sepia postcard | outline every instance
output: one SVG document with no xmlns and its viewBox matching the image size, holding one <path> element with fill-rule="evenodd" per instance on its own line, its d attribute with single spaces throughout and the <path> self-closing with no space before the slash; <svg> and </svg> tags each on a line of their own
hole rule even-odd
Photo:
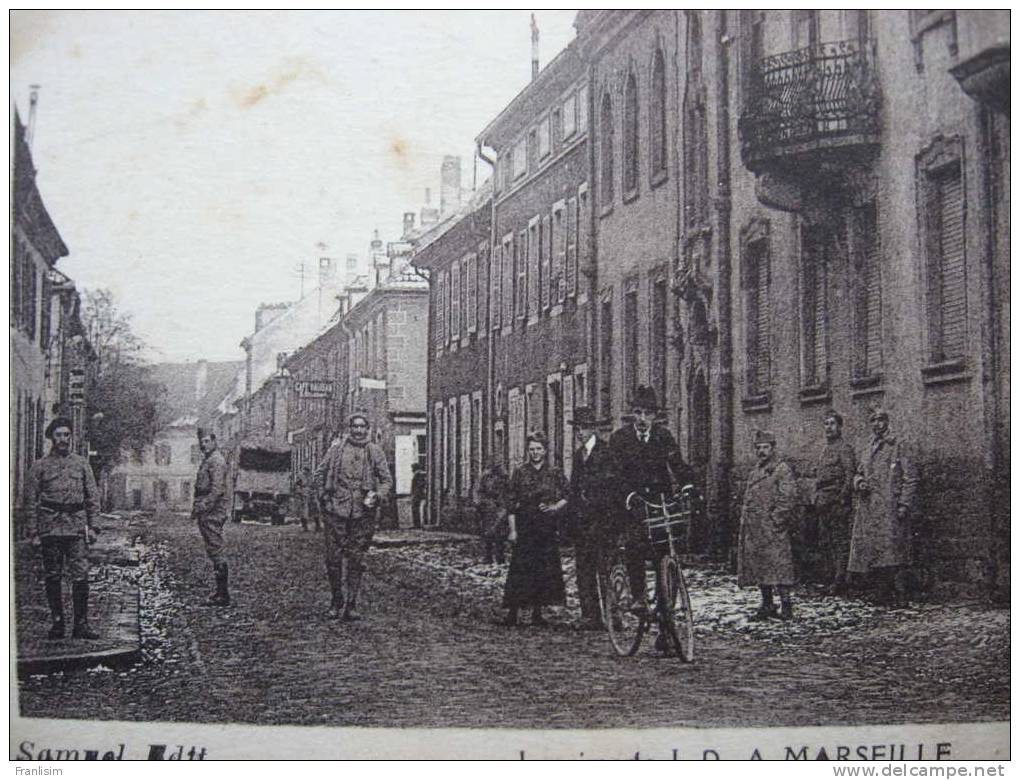
<svg viewBox="0 0 1020 780">
<path fill-rule="evenodd" d="M 367 758 L 994 761 L 1010 758 L 1010 10 L 735 10 L 524 11 L 14 11 L 10 12 L 10 263 L 11 759 L 16 761 Z"/>
</svg>

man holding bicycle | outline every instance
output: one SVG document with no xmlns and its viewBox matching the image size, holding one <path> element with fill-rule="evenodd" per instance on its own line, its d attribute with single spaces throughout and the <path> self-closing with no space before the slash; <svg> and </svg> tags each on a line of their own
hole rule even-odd
<svg viewBox="0 0 1020 780">
<path fill-rule="evenodd" d="M 658 400 L 654 389 L 641 385 L 635 392 L 632 405 L 633 422 L 620 428 L 612 434 L 609 442 L 618 489 L 616 504 L 620 528 L 626 550 L 626 564 L 631 593 L 637 609 L 647 611 L 645 560 L 657 561 L 667 550 L 656 551 L 650 542 L 642 519 L 626 509 L 627 496 L 634 493 L 649 502 L 658 503 L 673 496 L 680 488 L 693 482 L 693 471 L 682 459 L 676 442 L 669 430 L 654 423 L 659 410 Z"/>
</svg>

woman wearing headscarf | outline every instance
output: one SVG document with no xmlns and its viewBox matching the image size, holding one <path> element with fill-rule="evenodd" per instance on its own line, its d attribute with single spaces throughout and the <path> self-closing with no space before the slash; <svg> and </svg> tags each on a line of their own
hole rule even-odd
<svg viewBox="0 0 1020 780">
<path fill-rule="evenodd" d="M 565 590 L 558 544 L 558 514 L 567 506 L 568 484 L 561 471 L 550 466 L 547 460 L 547 438 L 541 433 L 532 433 L 527 440 L 527 453 L 525 462 L 513 472 L 507 493 L 509 537 L 513 550 L 504 593 L 503 605 L 509 610 L 504 623 L 511 626 L 517 625 L 519 609 L 531 607 L 533 625 L 546 625 L 541 607 L 565 603 Z"/>
</svg>

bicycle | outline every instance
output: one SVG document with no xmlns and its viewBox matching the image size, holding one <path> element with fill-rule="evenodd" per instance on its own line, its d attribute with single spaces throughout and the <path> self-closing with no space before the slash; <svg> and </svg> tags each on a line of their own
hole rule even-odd
<svg viewBox="0 0 1020 780">
<path fill-rule="evenodd" d="M 640 646 L 645 633 L 653 620 L 658 623 L 659 635 L 656 647 L 673 653 L 688 664 L 694 660 L 694 641 L 693 618 L 688 589 L 680 563 L 679 551 L 688 533 L 696 502 L 696 492 L 692 486 L 685 486 L 679 495 L 668 498 L 660 493 L 660 503 L 649 501 L 636 493 L 629 494 L 626 500 L 627 511 L 633 512 L 640 507 L 644 512 L 643 521 L 657 559 L 654 599 L 648 608 L 648 600 L 631 593 L 626 566 L 626 553 L 622 540 L 618 542 L 605 558 L 596 575 L 603 609 L 603 617 L 614 652 L 621 657 L 633 656 Z"/>
</svg>

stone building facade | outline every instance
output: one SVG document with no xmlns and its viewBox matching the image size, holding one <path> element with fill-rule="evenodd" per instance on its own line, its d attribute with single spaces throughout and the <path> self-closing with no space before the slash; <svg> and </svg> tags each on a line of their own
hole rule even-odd
<svg viewBox="0 0 1020 780">
<path fill-rule="evenodd" d="M 995 554 L 1009 537 L 1001 488 L 1008 480 L 1008 186 L 1009 116 L 1002 104 L 1002 50 L 1009 51 L 1008 24 L 993 13 L 961 11 L 797 11 L 681 12 L 678 58 L 684 105 L 681 113 L 682 235 L 673 285 L 678 297 L 682 377 L 705 376 L 705 381 L 680 382 L 680 438 L 694 461 L 707 460 L 715 526 L 710 536 L 717 547 L 727 548 L 735 531 L 735 507 L 727 505 L 751 459 L 752 432 L 765 427 L 777 433 L 782 451 L 806 478 L 821 440 L 822 413 L 833 406 L 846 417 L 846 436 L 861 447 L 867 438 L 867 411 L 877 404 L 889 409 L 896 432 L 916 451 L 924 475 L 916 560 L 924 581 L 953 591 L 991 585 L 1008 576 L 1008 561 Z M 698 110 L 686 111 L 692 95 Z"/>
<path fill-rule="evenodd" d="M 526 433 L 543 430 L 548 437 L 550 462 L 569 471 L 573 441 L 569 422 L 575 406 L 589 403 L 591 375 L 588 346 L 592 306 L 591 273 L 592 251 L 589 180 L 589 79 L 576 43 L 571 44 L 545 67 L 477 137 L 479 148 L 496 150 L 493 179 L 492 242 L 489 265 L 489 353 L 487 406 L 491 411 L 488 452 L 510 472 L 524 460 Z"/>
<path fill-rule="evenodd" d="M 456 525 L 460 509 L 470 500 L 472 488 L 481 473 L 488 451 L 484 436 L 489 427 L 487 372 L 489 364 L 488 292 L 492 202 L 490 187 L 483 187 L 466 207 L 417 238 L 411 261 L 430 278 L 428 358 L 429 501 L 428 524 Z"/>
</svg>

